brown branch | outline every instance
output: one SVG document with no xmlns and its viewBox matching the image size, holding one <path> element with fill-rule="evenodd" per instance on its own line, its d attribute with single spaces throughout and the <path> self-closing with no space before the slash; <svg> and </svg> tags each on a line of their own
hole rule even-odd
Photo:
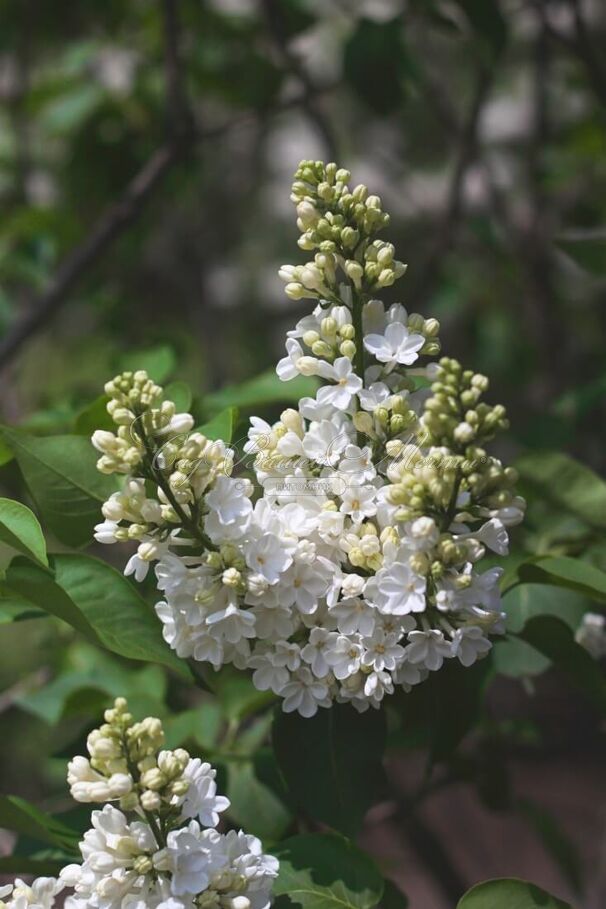
<svg viewBox="0 0 606 909">
<path fill-rule="evenodd" d="M 32 335 L 36 333 L 59 309 L 85 272 L 100 258 L 125 229 L 137 219 L 152 193 L 180 155 L 180 146 L 173 144 L 159 148 L 127 187 L 121 198 L 110 206 L 101 216 L 86 239 L 71 252 L 61 264 L 45 290 L 32 304 L 25 316 L 18 321 L 0 341 L 0 369 L 8 364 Z"/>
<path fill-rule="evenodd" d="M 31 304 L 25 315 L 14 324 L 0 341 L 0 370 L 8 365 L 32 336 L 49 321 L 66 302 L 75 286 L 131 224 L 140 217 L 148 200 L 172 167 L 184 157 L 195 144 L 217 138 L 254 118 L 253 114 L 247 114 L 204 131 L 193 131 L 186 143 L 181 137 L 160 147 L 128 185 L 122 196 L 105 210 L 84 241 L 73 249 L 60 265 L 44 291 Z M 296 96 L 278 106 L 276 113 L 303 104 L 303 96 Z M 317 89 L 317 93 L 332 91 L 332 85 Z"/>
<path fill-rule="evenodd" d="M 494 79 L 494 67 L 491 72 L 482 66 L 477 77 L 467 117 L 460 130 L 458 152 L 443 214 L 435 232 L 433 244 L 410 295 L 411 305 L 416 306 L 425 299 L 430 292 L 438 275 L 439 263 L 448 251 L 452 243 L 454 232 L 462 211 L 464 177 L 477 154 L 477 133 L 482 110 Z"/>
<path fill-rule="evenodd" d="M 551 24 L 545 15 L 545 31 L 553 40 L 558 42 L 579 60 L 585 67 L 589 81 L 594 92 L 602 107 L 606 110 L 606 70 L 602 65 L 594 46 L 581 7 L 581 0 L 568 0 L 568 5 L 573 15 L 575 29 L 574 36 L 565 34 Z M 539 0 L 533 4 L 540 13 L 545 13 L 544 0 Z"/>
<path fill-rule="evenodd" d="M 177 140 L 184 140 L 191 136 L 194 128 L 192 115 L 187 96 L 185 70 L 182 57 L 181 40 L 181 29 L 178 14 L 178 0 L 162 0 L 163 4 L 165 43 L 166 102 L 168 131 L 170 136 Z"/>
<path fill-rule="evenodd" d="M 338 149 L 336 139 L 330 122 L 317 102 L 318 92 L 312 80 L 301 62 L 288 46 L 288 38 L 284 29 L 281 0 L 261 0 L 261 6 L 275 53 L 285 67 L 298 81 L 303 91 L 300 104 L 303 110 L 325 144 L 327 154 L 331 161 L 338 160 Z"/>
</svg>

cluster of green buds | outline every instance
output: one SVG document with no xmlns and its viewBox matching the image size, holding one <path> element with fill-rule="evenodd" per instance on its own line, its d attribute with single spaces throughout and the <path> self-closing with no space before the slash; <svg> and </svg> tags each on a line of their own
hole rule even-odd
<svg viewBox="0 0 606 909">
<path fill-rule="evenodd" d="M 93 446 L 102 453 L 96 467 L 104 474 L 116 473 L 128 474 L 140 463 L 148 452 L 151 440 L 162 439 L 188 432 L 193 428 L 193 419 L 190 414 L 178 413 L 175 402 L 163 399 L 163 389 L 149 378 L 145 370 L 134 372 L 124 372 L 105 384 L 105 392 L 108 397 L 107 410 L 117 427 L 117 433 L 98 429 L 92 436 Z"/>
<path fill-rule="evenodd" d="M 303 250 L 319 250 L 313 261 L 301 266 L 284 266 L 279 274 L 286 283 L 285 293 L 292 299 L 315 298 L 338 302 L 339 292 L 338 266 L 357 291 L 370 292 L 391 285 L 405 273 L 406 266 L 395 258 L 394 245 L 374 238 L 389 222 L 389 215 L 383 211 L 380 197 L 369 194 L 366 186 L 360 184 L 350 191 L 348 183 L 352 174 L 333 163 L 303 161 L 297 170 L 291 196 L 297 210 L 297 224 L 301 233 L 298 243 Z"/>
<path fill-rule="evenodd" d="M 500 405 L 491 406 L 480 401 L 489 384 L 487 377 L 469 370 L 464 370 L 458 361 L 445 357 L 440 360 L 437 376 L 431 386 L 432 395 L 425 403 L 425 410 L 422 420 L 425 444 L 449 446 L 457 451 L 464 451 L 468 446 L 481 444 L 491 439 L 497 431 L 507 429 L 509 425 L 504 407 Z"/>
<path fill-rule="evenodd" d="M 454 455 L 446 448 L 434 448 L 429 453 L 425 452 L 415 444 L 391 444 L 388 448 L 388 453 L 393 459 L 387 470 L 387 474 L 392 484 L 387 493 L 388 502 L 398 507 L 396 515 L 397 521 L 408 521 L 424 515 L 438 516 L 449 507 L 459 488 L 460 480 L 460 466 L 463 460 L 461 456 Z"/>
<path fill-rule="evenodd" d="M 310 350 L 312 355 L 331 362 L 338 357 L 345 356 L 352 360 L 356 355 L 355 330 L 351 322 L 344 322 L 340 325 L 334 316 L 327 316 L 321 320 L 317 330 L 308 330 L 303 334 L 302 341 Z"/>
<path fill-rule="evenodd" d="M 74 800 L 81 802 L 104 802 L 117 799 L 123 811 L 141 809 L 146 812 L 169 811 L 174 804 L 185 796 L 190 784 L 183 774 L 190 761 L 190 755 L 182 748 L 174 751 L 164 750 L 164 731 L 159 718 L 149 717 L 140 722 L 134 722 L 125 698 L 117 698 L 113 707 L 104 713 L 105 723 L 90 733 L 87 739 L 88 758 L 76 757 L 68 765 L 68 780 Z"/>
<path fill-rule="evenodd" d="M 353 419 L 356 430 L 367 437 L 374 443 L 381 443 L 389 445 L 390 442 L 413 432 L 418 423 L 418 416 L 410 406 L 407 393 L 404 389 L 401 393 L 392 395 L 379 405 L 372 412 L 366 411 L 359 411 L 354 414 Z M 390 446 L 386 453 L 393 455 L 398 451 L 398 446 Z"/>
</svg>

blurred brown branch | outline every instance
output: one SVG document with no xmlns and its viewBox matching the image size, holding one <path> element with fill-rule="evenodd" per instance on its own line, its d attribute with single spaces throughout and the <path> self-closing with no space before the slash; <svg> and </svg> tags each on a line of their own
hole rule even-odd
<svg viewBox="0 0 606 909">
<path fill-rule="evenodd" d="M 269 33 L 275 53 L 287 70 L 297 79 L 303 91 L 300 104 L 304 112 L 320 136 L 326 147 L 327 157 L 334 162 L 338 159 L 338 147 L 333 128 L 324 112 L 318 103 L 318 92 L 304 66 L 288 45 L 288 38 L 285 32 L 281 4 L 280 0 L 261 0 L 261 9 L 267 23 Z"/>
<path fill-rule="evenodd" d="M 462 210 L 464 182 L 467 171 L 476 157 L 478 130 L 482 111 L 494 80 L 495 66 L 489 72 L 484 66 L 480 66 L 476 78 L 468 113 L 458 132 L 458 146 L 454 168 L 443 213 L 435 231 L 433 244 L 410 294 L 411 305 L 417 306 L 424 301 L 430 292 L 438 276 L 439 263 L 450 248 Z M 452 114 L 450 118 L 452 123 L 458 122 L 456 115 Z M 442 105 L 439 116 L 444 117 L 444 109 Z"/>
</svg>

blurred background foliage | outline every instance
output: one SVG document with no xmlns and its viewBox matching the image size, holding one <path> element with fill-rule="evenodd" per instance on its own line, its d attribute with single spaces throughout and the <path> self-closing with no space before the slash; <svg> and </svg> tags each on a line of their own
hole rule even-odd
<svg viewBox="0 0 606 909">
<path fill-rule="evenodd" d="M 446 351 L 491 378 L 492 398 L 507 405 L 513 425 L 500 453 L 518 460 L 530 507 L 525 529 L 519 532 L 509 570 L 529 554 L 575 556 L 606 570 L 606 486 L 597 476 L 604 471 L 606 275 L 606 10 L 599 0 L 140 0 L 5 0 L 0 7 L 0 351 L 2 420 L 40 436 L 73 433 L 86 437 L 103 420 L 102 384 L 121 367 L 146 367 L 157 381 L 188 381 L 200 422 L 233 404 L 241 407 L 238 439 L 251 411 L 273 417 L 298 389 L 278 390 L 270 375 L 288 329 L 309 307 L 285 300 L 276 270 L 284 262 L 301 261 L 288 195 L 293 170 L 301 158 L 335 159 L 382 197 L 393 218 L 389 234 L 410 270 L 397 291 L 407 308 L 440 318 Z M 0 639 L 0 719 L 2 788 L 54 806 L 64 804 L 63 764 L 109 697 L 127 693 L 135 711 L 168 715 L 173 744 L 191 741 L 213 758 L 242 751 L 230 770 L 233 820 L 273 839 L 289 828 L 291 812 L 279 799 L 279 780 L 266 751 L 267 713 L 249 723 L 259 696 L 240 680 L 228 679 L 220 697 L 203 696 L 157 666 L 143 666 L 98 651 L 61 624 L 16 615 L 8 604 Z M 509 640 L 496 648 L 491 671 L 517 680 L 493 690 L 473 754 L 449 767 L 454 779 L 471 779 L 490 808 L 519 807 L 504 774 L 507 754 L 583 756 L 604 746 L 593 720 L 543 674 L 550 661 L 527 643 Z M 428 690 L 406 701 L 406 728 L 393 727 L 393 744 L 404 751 L 428 747 L 448 757 L 476 718 L 485 674 L 462 696 L 464 718 L 438 744 L 427 741 Z M 581 584 L 555 590 L 536 579 L 509 594 L 514 632 L 535 614 L 555 613 L 574 629 L 591 601 Z M 525 811 L 571 888 L 580 886 L 580 867 L 569 843 L 549 819 L 527 805 Z M 32 502 L 9 448 L 0 449 L 2 494 Z M 520 682 L 538 696 L 522 709 L 516 699 Z M 242 719 L 247 733 L 233 743 Z M 50 538 L 56 552 L 67 542 Z"/>
</svg>

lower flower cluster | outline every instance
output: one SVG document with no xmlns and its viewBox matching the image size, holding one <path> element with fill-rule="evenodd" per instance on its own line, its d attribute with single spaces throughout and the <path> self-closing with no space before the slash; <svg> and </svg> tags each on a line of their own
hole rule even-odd
<svg viewBox="0 0 606 909">
<path fill-rule="evenodd" d="M 150 718 L 134 724 L 123 699 L 117 700 L 113 709 L 106 712 L 104 725 L 90 734 L 88 741 L 89 757 L 77 757 L 69 763 L 68 781 L 75 801 L 106 803 L 102 809 L 91 812 L 91 829 L 85 833 L 80 846 L 82 862 L 66 865 L 58 878 L 40 878 L 29 885 L 20 880 L 0 890 L 0 906 L 9 909 L 51 909 L 58 894 L 67 889 L 71 891 L 64 901 L 66 909 L 254 909 L 268 909 L 272 884 L 279 868 L 276 858 L 263 854 L 260 840 L 235 829 L 223 834 L 216 829 L 220 813 L 230 805 L 227 799 L 216 794 L 215 770 L 182 750 L 162 750 L 163 734 L 159 719 Z"/>
</svg>

